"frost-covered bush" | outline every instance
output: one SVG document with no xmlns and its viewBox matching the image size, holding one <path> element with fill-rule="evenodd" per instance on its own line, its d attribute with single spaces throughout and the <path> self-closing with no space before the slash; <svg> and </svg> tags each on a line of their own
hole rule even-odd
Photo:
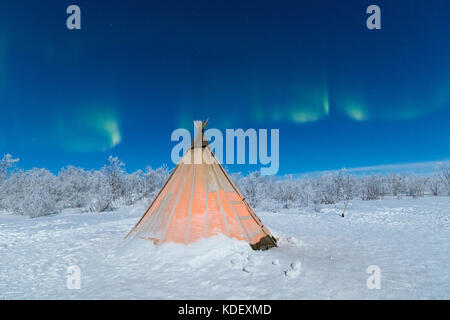
<svg viewBox="0 0 450 320">
<path fill-rule="evenodd" d="M 364 200 L 374 200 L 382 198 L 385 194 L 382 177 L 379 175 L 369 175 L 371 176 L 366 176 L 362 179 L 361 188 L 361 199 Z"/>
<path fill-rule="evenodd" d="M 108 164 L 103 167 L 102 171 L 106 180 L 107 184 L 109 184 L 111 194 L 113 201 L 119 199 L 124 196 L 126 186 L 125 185 L 125 171 L 124 167 L 125 165 L 122 161 L 118 159 L 118 157 L 109 156 L 108 160 Z"/>
<path fill-rule="evenodd" d="M 338 187 L 335 183 L 334 175 L 331 173 L 324 173 L 315 179 L 313 185 L 313 189 L 315 193 L 315 200 L 316 204 L 335 204 L 338 200 L 338 190 L 337 192 Z"/>
<path fill-rule="evenodd" d="M 55 186 L 56 186 L 56 178 L 52 173 L 45 169 L 39 169 L 35 168 L 27 171 L 20 171 L 14 174 L 7 180 L 6 185 L 8 189 L 6 193 L 5 201 L 4 201 L 6 208 L 18 214 L 25 215 L 32 217 L 38 217 L 53 214 L 58 212 L 57 206 Z"/>
<path fill-rule="evenodd" d="M 0 182 L 4 181 L 6 179 L 8 172 L 11 168 L 15 166 L 15 165 L 19 160 L 20 159 L 15 159 L 9 154 L 5 154 L 0 161 Z"/>
<path fill-rule="evenodd" d="M 113 200 L 113 194 L 110 182 L 110 178 L 102 171 L 91 171 L 88 173 L 89 187 L 90 193 L 88 205 L 90 212 L 103 212 L 111 209 Z"/>
<path fill-rule="evenodd" d="M 433 196 L 438 196 L 440 192 L 441 186 L 441 181 L 438 174 L 434 173 L 436 174 L 431 175 L 427 180 L 427 184 L 430 191 Z"/>
<path fill-rule="evenodd" d="M 23 179 L 23 171 L 19 171 L 9 176 L 10 177 L 2 183 L 2 207 L 8 210 L 16 213 L 20 213 L 20 204 L 24 197 L 25 179 Z"/>
<path fill-rule="evenodd" d="M 402 194 L 406 194 L 407 190 L 407 186 L 406 181 L 407 177 L 405 175 L 395 174 L 390 174 L 385 178 L 386 180 L 388 192 L 392 195 L 396 197 L 400 197 Z"/>
<path fill-rule="evenodd" d="M 149 166 L 147 167 L 145 172 L 142 177 L 142 198 L 153 198 L 168 178 L 170 173 L 168 167 L 164 165 L 156 169 L 153 169 Z"/>
<path fill-rule="evenodd" d="M 32 218 L 54 214 L 58 212 L 54 196 L 51 192 L 45 188 L 38 188 L 26 194 L 20 204 L 20 209 L 19 213 L 29 216 Z"/>
<path fill-rule="evenodd" d="M 437 174 L 441 181 L 444 188 L 447 191 L 447 195 L 450 196 L 450 164 L 440 164 L 437 170 Z"/>
<path fill-rule="evenodd" d="M 123 178 L 123 187 L 122 202 L 126 205 L 130 205 L 142 199 L 153 199 L 156 195 L 167 179 L 169 175 L 169 169 L 165 165 L 155 170 L 148 166 L 145 173 L 141 169 L 133 173 L 124 175 Z"/>
<path fill-rule="evenodd" d="M 6 193 L 8 189 L 6 185 L 6 181 L 9 175 L 9 171 L 14 167 L 19 160 L 20 159 L 15 159 L 9 154 L 5 154 L 0 161 L 0 209 L 5 207 L 5 201 Z"/>
<path fill-rule="evenodd" d="M 309 207 L 315 204 L 319 204 L 321 202 L 320 201 L 317 197 L 317 195 L 314 188 L 314 181 L 311 177 L 307 176 L 297 181 L 299 193 L 298 202 L 299 206 L 304 207 Z"/>
<path fill-rule="evenodd" d="M 262 198 L 257 208 L 259 210 L 272 212 L 276 212 L 280 210 L 280 203 L 272 198 L 264 198 L 263 200 Z"/>
<path fill-rule="evenodd" d="M 426 180 L 424 177 L 418 176 L 410 176 L 407 181 L 408 181 L 407 188 L 408 186 L 408 195 L 414 198 L 421 197 L 423 197 L 425 193 L 426 185 Z"/>
<path fill-rule="evenodd" d="M 238 180 L 238 186 L 251 206 L 256 207 L 258 206 L 265 195 L 264 191 L 265 177 L 261 175 L 259 171 L 255 171 L 248 174 L 247 176 L 241 177 Z"/>
<path fill-rule="evenodd" d="M 126 205 L 131 205 L 137 201 L 142 199 L 144 190 L 143 175 L 142 169 L 130 174 L 124 175 L 123 182 L 123 190 L 122 202 Z"/>
<path fill-rule="evenodd" d="M 72 166 L 69 165 L 59 171 L 58 176 L 58 188 L 57 192 L 58 198 L 61 208 L 82 208 L 86 207 L 89 202 L 90 192 L 90 188 L 89 177 L 87 173 L 84 169 Z"/>
<path fill-rule="evenodd" d="M 293 206 L 297 204 L 300 198 L 300 184 L 293 179 L 292 175 L 289 175 L 273 184 L 273 188 L 271 188 L 272 198 L 284 208 L 288 208 Z"/>
</svg>

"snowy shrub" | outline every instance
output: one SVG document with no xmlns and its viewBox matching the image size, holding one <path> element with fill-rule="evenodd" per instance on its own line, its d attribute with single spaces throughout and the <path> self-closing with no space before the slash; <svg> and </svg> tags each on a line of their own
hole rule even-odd
<svg viewBox="0 0 450 320">
<path fill-rule="evenodd" d="M 283 208 L 287 208 L 291 207 L 298 202 L 300 194 L 300 187 L 297 181 L 293 180 L 292 175 L 288 175 L 283 179 L 274 183 L 273 188 L 271 188 L 272 194 L 272 198 L 278 202 Z"/>
<path fill-rule="evenodd" d="M 6 186 L 6 179 L 8 178 L 9 172 L 15 165 L 19 160 L 20 159 L 15 159 L 9 154 L 5 154 L 0 161 L 0 208 L 5 208 L 5 199 L 6 193 L 8 189 Z"/>
<path fill-rule="evenodd" d="M 8 190 L 5 201 L 6 207 L 15 213 L 32 217 L 38 217 L 57 213 L 55 185 L 56 185 L 56 178 L 52 173 L 45 169 L 36 169 L 36 168 L 24 172 L 22 171 L 16 173 L 11 177 L 7 181 Z"/>
<path fill-rule="evenodd" d="M 316 204 L 333 204 L 338 201 L 337 194 L 338 196 L 337 186 L 335 183 L 334 175 L 331 173 L 324 173 L 315 179 L 313 186 L 315 193 L 315 197 L 314 197 Z"/>
<path fill-rule="evenodd" d="M 316 194 L 314 188 L 314 181 L 311 177 L 307 176 L 297 181 L 299 194 L 298 197 L 298 202 L 299 206 L 304 207 L 308 207 L 314 204 L 318 204 L 320 201 L 317 199 Z"/>
<path fill-rule="evenodd" d="M 383 180 L 381 176 L 377 175 L 372 175 L 368 176 L 365 176 L 362 181 L 361 190 L 361 199 L 364 200 L 375 200 L 384 197 L 385 193 L 383 186 L 382 180 Z"/>
<path fill-rule="evenodd" d="M 344 177 L 342 188 L 343 188 L 342 193 L 343 191 L 343 198 L 339 200 L 349 200 L 353 199 L 357 191 L 357 184 L 354 177 L 348 174 Z"/>
<path fill-rule="evenodd" d="M 244 196 L 251 206 L 257 207 L 265 195 L 263 191 L 264 189 L 264 182 L 265 178 L 261 175 L 259 171 L 249 173 L 247 176 L 242 177 L 237 181 L 239 189 L 240 189 Z"/>
<path fill-rule="evenodd" d="M 447 191 L 447 195 L 450 196 L 450 164 L 440 164 L 437 170 L 437 174 L 441 181 L 446 191 Z"/>
<path fill-rule="evenodd" d="M 12 168 L 19 160 L 20 159 L 15 159 L 9 154 L 5 154 L 0 161 L 0 182 L 1 182 L 6 179 L 8 172 L 8 170 Z"/>
<path fill-rule="evenodd" d="M 427 179 L 427 184 L 430 191 L 433 196 L 439 196 L 441 181 L 438 174 L 434 174 Z"/>
<path fill-rule="evenodd" d="M 108 160 L 108 164 L 103 167 L 102 170 L 106 179 L 106 180 L 110 187 L 110 191 L 112 196 L 113 201 L 118 199 L 124 195 L 125 189 L 125 172 L 124 168 L 125 164 L 116 157 L 109 156 Z"/>
<path fill-rule="evenodd" d="M 153 198 L 159 190 L 163 185 L 169 176 L 168 166 L 164 165 L 154 170 L 149 166 L 148 166 L 145 173 L 143 174 L 142 195 L 143 198 Z"/>
<path fill-rule="evenodd" d="M 20 205 L 20 213 L 29 216 L 33 218 L 52 214 L 57 213 L 56 203 L 53 195 L 49 191 L 44 188 L 38 188 L 29 193 L 25 194 L 25 195 Z"/>
<path fill-rule="evenodd" d="M 123 203 L 126 205 L 131 205 L 142 198 L 144 193 L 144 181 L 142 169 L 135 172 L 124 176 L 123 184 L 124 188 L 123 195 Z"/>
<path fill-rule="evenodd" d="M 123 180 L 123 189 L 122 202 L 126 205 L 130 205 L 142 199 L 153 199 L 161 188 L 169 176 L 169 171 L 166 165 L 161 167 L 154 170 L 150 167 L 147 167 L 146 172 L 139 170 L 131 174 L 124 175 Z"/>
<path fill-rule="evenodd" d="M 257 208 L 256 209 L 264 211 L 275 212 L 279 211 L 280 207 L 280 203 L 277 201 L 271 198 L 262 198 Z"/>
<path fill-rule="evenodd" d="M 61 208 L 81 208 L 86 207 L 89 201 L 90 194 L 89 181 L 88 176 L 85 170 L 81 168 L 74 167 L 69 165 L 59 171 L 58 176 L 58 199 L 61 204 Z"/>
<path fill-rule="evenodd" d="M 423 197 L 425 193 L 426 183 L 426 182 L 425 178 L 418 176 L 412 176 L 408 178 L 408 195 L 414 198 L 421 197 Z"/>
<path fill-rule="evenodd" d="M 20 203 L 23 199 L 24 193 L 25 182 L 23 178 L 23 171 L 18 171 L 10 176 L 6 181 L 4 181 L 2 189 L 3 189 L 2 203 L 2 207 L 6 209 L 15 213 L 20 213 Z"/>
<path fill-rule="evenodd" d="M 400 197 L 402 193 L 403 194 L 406 194 L 407 190 L 406 184 L 406 180 L 407 180 L 405 175 L 395 174 L 389 174 L 386 178 L 387 187 L 390 194 L 396 197 Z"/>
<path fill-rule="evenodd" d="M 89 201 L 88 205 L 91 212 L 102 212 L 112 209 L 113 195 L 110 182 L 110 178 L 102 171 L 92 171 L 88 173 L 90 194 Z"/>
</svg>

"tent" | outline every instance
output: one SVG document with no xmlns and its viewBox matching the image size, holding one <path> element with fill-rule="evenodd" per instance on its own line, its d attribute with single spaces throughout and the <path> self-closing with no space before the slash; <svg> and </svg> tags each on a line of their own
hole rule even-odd
<svg viewBox="0 0 450 320">
<path fill-rule="evenodd" d="M 228 237 L 247 241 L 254 250 L 264 250 L 277 246 L 277 241 L 259 218 L 220 164 L 204 138 L 205 123 L 195 120 L 196 134 L 190 146 L 144 214 L 126 237 L 136 237 L 151 240 L 158 245 L 167 242 L 190 244 L 200 239 L 222 234 Z"/>
</svg>

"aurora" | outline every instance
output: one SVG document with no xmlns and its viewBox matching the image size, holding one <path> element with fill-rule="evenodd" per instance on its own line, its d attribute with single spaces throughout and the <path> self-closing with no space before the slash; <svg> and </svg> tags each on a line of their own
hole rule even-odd
<svg viewBox="0 0 450 320">
<path fill-rule="evenodd" d="M 109 155 L 117 156 L 125 162 L 129 171 L 170 162 L 171 132 L 179 128 L 192 129 L 192 121 L 210 119 L 210 126 L 224 132 L 229 128 L 280 130 L 279 175 L 351 167 L 369 167 L 383 164 L 437 161 L 450 158 L 450 44 L 447 36 L 450 32 L 450 3 L 429 4 L 425 2 L 407 6 L 382 0 L 376 3 L 382 10 L 382 28 L 370 30 L 366 27 L 367 4 L 319 0 L 307 5 L 299 1 L 259 1 L 256 7 L 240 3 L 238 11 L 232 2 L 214 2 L 203 0 L 192 2 L 169 1 L 163 3 L 156 1 L 126 3 L 118 0 L 109 0 L 107 15 L 103 3 L 91 1 L 79 4 L 82 14 L 81 29 L 66 29 L 67 5 L 54 0 L 42 4 L 17 0 L 0 3 L 0 154 L 9 153 L 19 158 L 24 168 L 41 166 L 54 171 L 69 163 L 86 168 L 100 168 Z M 246 172 L 258 169 L 249 165 L 233 164 L 226 169 L 232 172 Z"/>
<path fill-rule="evenodd" d="M 100 151 L 105 152 L 112 149 L 120 143 L 122 138 L 121 135 L 118 115 L 113 107 L 100 106 L 94 103 L 81 108 L 76 108 L 73 112 L 60 114 L 57 123 L 57 131 L 60 137 L 59 142 L 64 150 L 76 152 L 87 152 Z"/>
</svg>

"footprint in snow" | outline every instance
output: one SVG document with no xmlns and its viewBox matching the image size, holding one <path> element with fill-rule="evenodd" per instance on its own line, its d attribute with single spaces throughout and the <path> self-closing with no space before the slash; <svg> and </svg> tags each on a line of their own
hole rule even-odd
<svg viewBox="0 0 450 320">
<path fill-rule="evenodd" d="M 294 262 L 290 264 L 290 269 L 286 270 L 285 272 L 285 276 L 292 278 L 294 278 L 301 274 L 301 262 L 297 260 L 297 261 Z"/>
<path fill-rule="evenodd" d="M 303 241 L 291 236 L 289 237 L 288 237 L 282 242 L 286 242 L 288 245 L 296 247 L 299 247 L 303 246 Z"/>
<path fill-rule="evenodd" d="M 242 272 L 243 271 L 247 273 L 253 273 L 257 272 L 257 268 L 250 266 L 246 266 L 242 268 Z"/>
</svg>

